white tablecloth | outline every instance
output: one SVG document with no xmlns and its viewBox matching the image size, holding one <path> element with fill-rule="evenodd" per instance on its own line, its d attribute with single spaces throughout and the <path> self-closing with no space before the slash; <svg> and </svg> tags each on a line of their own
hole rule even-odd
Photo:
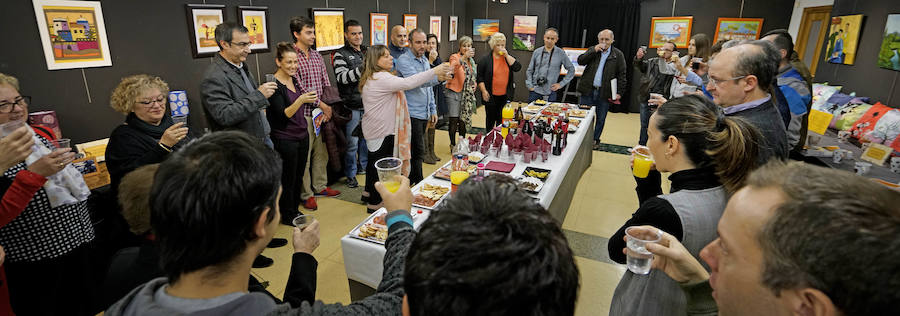
<svg viewBox="0 0 900 316">
<path fill-rule="evenodd" d="M 559 156 L 550 155 L 549 159 L 542 163 L 540 158 L 525 165 L 519 157 L 513 170 L 508 174 L 512 176 L 521 175 L 527 166 L 552 170 L 543 187 L 536 197 L 541 205 L 548 209 L 562 181 L 578 181 L 578 179 L 564 179 L 580 146 L 590 146 L 590 142 L 585 142 L 585 137 L 593 137 L 586 134 L 593 131 L 594 117 L 594 108 L 591 108 L 581 122 L 577 131 L 568 135 L 567 146 Z M 376 289 L 381 280 L 383 271 L 383 259 L 386 248 L 382 245 L 358 239 L 345 235 L 341 240 L 342 250 L 346 273 L 349 279 L 351 279 Z M 424 223 L 431 211 L 413 207 L 414 219 L 414 226 L 416 230 Z M 437 181 L 444 181 L 449 187 L 450 181 L 434 178 L 432 173 L 422 182 Z M 498 159 L 492 157 L 486 157 L 484 163 Z M 511 160 L 503 160 L 498 161 L 511 162 Z M 423 210 L 420 215 L 417 210 Z M 415 188 L 423 184 L 419 183 Z"/>
</svg>

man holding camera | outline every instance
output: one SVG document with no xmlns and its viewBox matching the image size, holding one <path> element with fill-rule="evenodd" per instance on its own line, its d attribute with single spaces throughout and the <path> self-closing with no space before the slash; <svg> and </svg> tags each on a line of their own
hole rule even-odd
<svg viewBox="0 0 900 316">
<path fill-rule="evenodd" d="M 625 90 L 627 77 L 626 72 L 626 60 L 622 51 L 612 46 L 615 37 L 611 30 L 605 29 L 598 34 L 598 44 L 590 48 L 577 59 L 578 64 L 586 66 L 581 79 L 577 86 L 577 91 L 581 93 L 580 104 L 591 105 L 595 107 L 596 122 L 593 138 L 595 148 L 599 146 L 600 140 L 610 103 L 620 104 L 621 100 L 621 93 Z M 616 80 L 614 88 L 612 80 Z"/>
<path fill-rule="evenodd" d="M 526 72 L 526 85 L 529 90 L 529 103 L 538 99 L 542 99 L 546 101 L 554 102 L 558 100 L 557 93 L 560 89 L 568 84 L 575 77 L 575 68 L 563 49 L 554 46 L 559 38 L 557 29 L 550 27 L 545 32 L 543 37 L 544 43 L 544 49 L 535 50 L 532 57 Z M 559 69 L 564 66 L 568 72 L 561 81 L 555 82 L 559 77 Z"/>
</svg>

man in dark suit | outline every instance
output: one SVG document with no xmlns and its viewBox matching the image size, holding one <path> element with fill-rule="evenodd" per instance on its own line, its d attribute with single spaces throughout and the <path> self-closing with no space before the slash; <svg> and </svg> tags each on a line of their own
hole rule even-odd
<svg viewBox="0 0 900 316">
<path fill-rule="evenodd" d="M 268 99 L 278 86 L 273 82 L 267 82 L 254 89 L 253 78 L 244 62 L 250 51 L 250 40 L 247 28 L 234 22 L 224 22 L 215 28 L 215 38 L 220 50 L 206 71 L 201 84 L 202 103 L 209 125 L 213 131 L 228 130 L 239 130 L 245 132 L 273 149 L 274 145 L 269 137 L 270 129 L 264 110 L 269 106 Z M 259 255 L 253 263 L 253 268 L 261 268 L 273 265 L 272 259 Z M 272 248 L 286 245 L 288 240 L 281 238 L 274 238 L 268 246 Z"/>
<path fill-rule="evenodd" d="M 598 33 L 598 44 L 590 48 L 577 59 L 579 65 L 587 65 L 577 86 L 577 91 L 581 93 L 580 103 L 594 106 L 596 118 L 594 134 L 594 147 L 598 147 L 603 129 L 610 102 L 619 102 L 626 86 L 626 61 L 623 53 L 612 45 L 615 36 L 611 30 L 606 29 Z M 612 89 L 612 79 L 616 80 L 615 85 L 616 91 L 614 96 Z"/>
<path fill-rule="evenodd" d="M 249 45 L 251 44 L 247 28 L 234 22 L 224 22 L 216 27 L 215 38 L 220 50 L 206 71 L 201 86 L 202 102 L 210 126 L 214 131 L 223 130 L 240 130 L 245 132 L 265 143 L 268 147 L 274 147 L 269 137 L 270 128 L 264 113 L 269 104 L 267 100 L 274 92 L 277 86 L 274 82 L 268 82 L 256 87 L 252 76 L 247 66 L 244 62 L 250 51 Z"/>
</svg>

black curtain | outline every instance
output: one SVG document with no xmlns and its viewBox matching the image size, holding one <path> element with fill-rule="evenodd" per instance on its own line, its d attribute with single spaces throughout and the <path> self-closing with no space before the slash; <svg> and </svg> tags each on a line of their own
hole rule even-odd
<svg viewBox="0 0 900 316">
<path fill-rule="evenodd" d="M 628 61 L 632 60 L 639 45 L 640 36 L 639 32 L 640 20 L 640 0 L 551 0 L 549 4 L 548 26 L 558 28 L 560 32 L 560 38 L 557 45 L 561 47 L 590 47 L 597 44 L 597 34 L 604 29 L 610 29 L 615 33 L 613 46 L 621 50 Z M 628 68 L 627 91 L 620 92 L 623 98 L 621 105 L 612 105 L 610 110 L 614 112 L 628 112 L 632 97 L 630 91 L 634 84 L 634 71 L 629 62 Z M 582 43 L 583 35 L 585 40 L 584 46 Z"/>
</svg>

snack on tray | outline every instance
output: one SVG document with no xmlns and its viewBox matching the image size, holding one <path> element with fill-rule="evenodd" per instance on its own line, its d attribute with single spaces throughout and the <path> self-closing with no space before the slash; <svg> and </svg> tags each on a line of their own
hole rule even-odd
<svg viewBox="0 0 900 316">
<path fill-rule="evenodd" d="M 547 103 L 548 102 L 542 99 L 539 99 L 534 101 L 534 104 L 541 105 L 546 105 Z"/>
<path fill-rule="evenodd" d="M 533 178 L 543 179 L 547 177 L 549 173 L 550 172 L 540 172 L 535 170 L 529 169 L 525 170 L 524 174 L 529 177 L 535 177 Z"/>
<path fill-rule="evenodd" d="M 364 238 L 375 239 L 383 242 L 386 240 L 388 233 L 387 227 L 384 225 L 371 223 L 367 223 L 360 227 L 358 236 Z"/>
<path fill-rule="evenodd" d="M 580 110 L 574 109 L 568 111 L 570 117 L 580 117 L 582 118 L 586 116 L 587 111 L 584 110 Z"/>
<path fill-rule="evenodd" d="M 481 160 L 485 158 L 485 155 L 479 152 L 472 152 L 468 154 L 468 161 L 471 163 L 477 163 L 481 161 Z"/>
<path fill-rule="evenodd" d="M 543 183 L 540 179 L 533 177 L 524 177 L 519 179 L 518 183 L 518 187 L 528 191 L 536 192 L 537 190 Z"/>
<path fill-rule="evenodd" d="M 451 188 L 447 187 L 425 183 L 421 188 L 421 190 L 414 198 L 413 204 L 427 207 L 431 207 L 435 205 L 445 194 L 449 193 L 450 189 Z"/>
</svg>

